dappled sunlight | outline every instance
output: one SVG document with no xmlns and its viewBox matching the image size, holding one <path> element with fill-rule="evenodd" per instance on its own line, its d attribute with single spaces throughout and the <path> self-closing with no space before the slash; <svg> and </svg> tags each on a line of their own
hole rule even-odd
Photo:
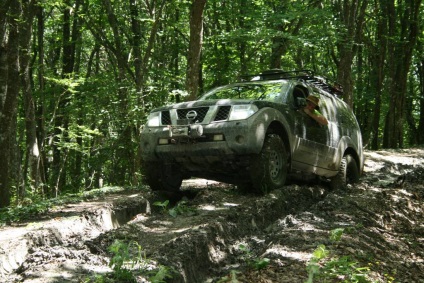
<svg viewBox="0 0 424 283">
<path fill-rule="evenodd" d="M 374 170 L 383 168 L 386 164 L 388 162 L 395 164 L 403 164 L 408 165 L 419 166 L 424 165 L 424 159 L 419 157 L 424 156 L 424 149 L 406 149 L 404 154 L 400 155 L 388 150 L 384 151 L 367 151 L 363 154 L 367 160 L 365 168 L 369 171 L 374 171 Z"/>
<path fill-rule="evenodd" d="M 370 154 L 367 163 L 370 171 L 356 184 L 350 185 L 344 190 L 328 190 L 323 183 L 287 185 L 264 196 L 240 193 L 232 186 L 201 179 L 186 180 L 183 185 L 184 196 L 189 196 L 181 202 L 164 207 L 150 206 L 156 199 L 146 200 L 134 192 L 108 198 L 114 201 L 106 204 L 103 199 L 80 205 L 71 204 L 54 210 L 50 223 L 62 223 L 60 229 L 49 229 L 43 221 L 16 228 L 28 230 L 36 246 L 28 253 L 29 239 L 21 240 L 12 247 L 13 237 L 6 237 L 8 250 L 13 250 L 13 257 L 6 262 L 16 270 L 23 261 L 29 267 L 23 272 L 37 281 L 41 267 L 49 271 L 42 278 L 54 278 L 51 282 L 76 279 L 79 273 L 106 274 L 110 269 L 107 264 L 110 259 L 109 247 L 116 240 L 139 244 L 149 262 L 157 262 L 176 269 L 185 278 L 190 278 L 190 282 L 207 272 L 215 280 L 224 273 L 235 270 L 238 282 L 262 282 L 258 278 L 267 278 L 271 282 L 306 282 L 308 262 L 319 245 L 323 245 L 332 252 L 333 258 L 349 257 L 360 266 L 370 267 L 374 279 L 385 278 L 386 274 L 394 277 L 396 282 L 418 282 L 419 272 L 424 270 L 422 251 L 424 224 L 422 220 L 424 212 L 422 178 L 424 170 L 420 156 L 405 152 L 389 161 L 384 152 L 380 154 Z M 331 239 L 332 232 L 342 228 L 343 234 L 337 242 Z M 251 267 L 257 264 L 264 264 L 268 264 L 259 271 Z M 81 218 L 75 216 L 75 210 L 83 211 Z M 59 212 L 65 213 L 66 219 L 57 216 Z M 169 213 L 176 208 L 182 209 L 175 214 Z M 88 247 L 75 249 L 73 245 Z M 56 264 L 56 260 L 63 262 L 67 264 Z M 75 227 L 69 224 L 75 220 Z M 21 249 L 26 254 L 18 254 Z M 4 263 L 2 269 L 9 267 Z M 81 228 L 81 223 L 88 224 Z"/>
<path fill-rule="evenodd" d="M 215 263 L 219 263 L 223 261 L 227 258 L 227 253 L 223 250 L 222 249 L 220 245 L 208 244 L 208 255 L 211 262 Z"/>
<path fill-rule="evenodd" d="M 224 202 L 222 203 L 217 205 L 209 204 L 202 204 L 197 207 L 197 209 L 207 211 L 219 211 L 226 210 L 231 207 L 236 207 L 240 205 L 241 204 L 233 203 Z"/>
<path fill-rule="evenodd" d="M 217 206 L 209 204 L 205 204 L 198 206 L 199 211 L 200 210 L 209 211 L 218 211 L 227 210 L 228 208 L 229 207 L 221 206 Z"/>
<path fill-rule="evenodd" d="M 265 251 L 264 256 L 275 255 L 281 256 L 281 257 L 293 259 L 295 260 L 307 262 L 311 258 L 312 254 L 313 253 L 307 252 L 301 252 L 293 250 L 293 248 L 290 248 L 286 246 L 277 245 L 273 245 L 273 246 Z"/>
</svg>

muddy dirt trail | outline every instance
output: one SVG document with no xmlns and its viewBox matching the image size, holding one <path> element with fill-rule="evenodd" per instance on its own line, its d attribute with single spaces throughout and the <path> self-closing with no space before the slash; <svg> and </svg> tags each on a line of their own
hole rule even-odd
<svg viewBox="0 0 424 283">
<path fill-rule="evenodd" d="M 109 248 L 112 244 L 124 243 L 130 258 L 137 260 L 124 265 L 125 269 L 131 269 L 138 282 L 172 282 L 305 282 L 314 275 L 314 282 L 325 282 L 312 271 L 313 254 L 319 245 L 324 245 L 338 264 L 343 261 L 356 273 L 365 273 L 368 282 L 424 282 L 424 149 L 410 149 L 393 151 L 366 151 L 365 173 L 360 182 L 344 191 L 331 191 L 324 182 L 292 183 L 265 196 L 243 194 L 232 186 L 205 180 L 194 180 L 184 183 L 182 200 L 175 202 L 174 196 L 154 194 L 150 190 L 124 191 L 91 201 L 57 207 L 39 219 L 0 228 L 0 282 L 96 282 L 101 275 L 104 283 L 112 269 L 109 264 L 114 258 Z M 340 275 L 342 268 L 338 265 L 339 278 L 331 282 L 343 282 L 352 274 Z M 334 231 L 342 231 L 339 241 L 333 242 L 331 236 Z M 167 276 L 160 276 L 162 270 Z"/>
</svg>

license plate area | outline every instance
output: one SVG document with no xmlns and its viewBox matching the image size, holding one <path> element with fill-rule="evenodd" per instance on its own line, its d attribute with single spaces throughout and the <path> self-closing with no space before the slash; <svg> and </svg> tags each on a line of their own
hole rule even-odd
<svg viewBox="0 0 424 283">
<path fill-rule="evenodd" d="M 187 126 L 173 126 L 172 128 L 171 126 L 169 133 L 170 133 L 170 137 L 188 137 L 189 135 L 189 127 Z"/>
</svg>

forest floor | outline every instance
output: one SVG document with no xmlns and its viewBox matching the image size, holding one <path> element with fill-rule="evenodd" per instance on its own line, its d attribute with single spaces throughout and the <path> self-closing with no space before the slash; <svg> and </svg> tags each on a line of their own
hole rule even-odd
<svg viewBox="0 0 424 283">
<path fill-rule="evenodd" d="M 283 282 L 380 282 L 423 283 L 424 277 L 424 149 L 366 151 L 365 171 L 360 182 L 343 191 L 330 191 L 325 183 L 314 182 L 292 183 L 265 196 L 242 194 L 232 186 L 205 180 L 191 180 L 183 185 L 184 198 L 178 202 L 170 196 L 154 194 L 149 189 L 108 194 L 95 200 L 58 206 L 30 222 L 15 223 L 0 228 L 0 282 L 117 282 L 128 274 L 125 270 L 131 270 L 136 282 L 249 282 L 260 283 Z M 114 273 L 110 266 L 114 263 Z"/>
</svg>

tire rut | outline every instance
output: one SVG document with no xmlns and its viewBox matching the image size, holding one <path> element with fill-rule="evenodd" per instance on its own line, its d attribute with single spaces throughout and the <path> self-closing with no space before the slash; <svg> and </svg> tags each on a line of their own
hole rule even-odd
<svg viewBox="0 0 424 283">
<path fill-rule="evenodd" d="M 327 192 L 324 186 L 292 185 L 280 190 L 276 190 L 265 196 L 249 195 L 241 195 L 231 189 L 213 188 L 201 192 L 186 204 L 197 208 L 198 214 L 188 216 L 180 215 L 175 218 L 159 212 L 132 221 L 118 230 L 109 231 L 87 244 L 91 247 L 92 252 L 106 255 L 108 246 L 116 239 L 135 241 L 142 247 L 149 259 L 176 271 L 168 282 L 203 282 L 219 276 L 240 259 L 236 251 L 238 243 L 251 239 L 264 232 L 278 220 L 304 211 L 324 198 Z"/>
</svg>

